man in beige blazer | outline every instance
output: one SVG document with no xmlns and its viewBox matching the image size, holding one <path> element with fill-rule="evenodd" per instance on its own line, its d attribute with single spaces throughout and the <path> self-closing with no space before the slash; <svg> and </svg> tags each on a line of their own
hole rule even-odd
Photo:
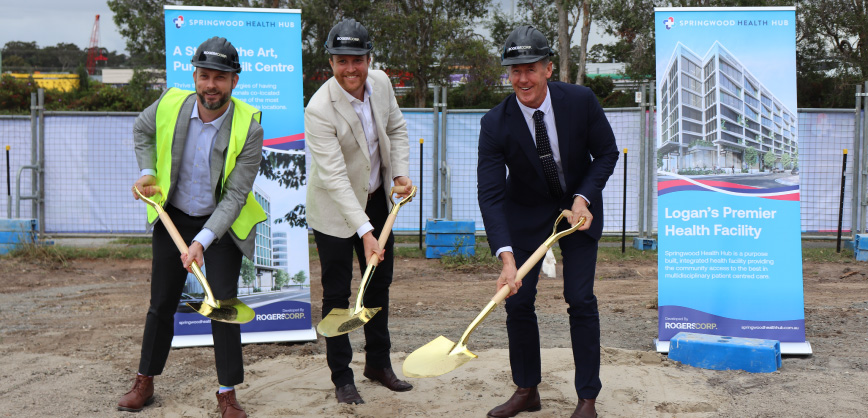
<svg viewBox="0 0 868 418">
<path fill-rule="evenodd" d="M 369 70 L 371 43 L 366 29 L 353 19 L 346 19 L 332 27 L 325 47 L 331 55 L 329 60 L 334 75 L 312 97 L 305 111 L 305 140 L 312 162 L 307 194 L 306 210 L 307 220 L 313 230 L 322 269 L 323 302 L 321 315 L 325 316 L 334 308 L 348 309 L 353 275 L 353 253 L 358 257 L 361 271 L 365 270 L 367 260 L 376 252 L 380 261 L 364 294 L 364 305 L 383 308 L 364 326 L 366 359 L 364 376 L 380 383 L 394 391 L 408 391 L 413 386 L 397 378 L 392 369 L 389 354 L 391 346 L 388 328 L 389 292 L 393 269 L 393 237 L 391 232 L 384 250 L 379 250 L 377 241 L 392 205 L 387 197 L 392 183 L 399 186 L 411 186 L 408 163 L 409 144 L 405 121 L 398 107 L 390 81 L 384 71 Z M 327 359 L 338 402 L 355 404 L 364 403 L 354 384 L 353 373 L 349 366 L 353 352 L 347 334 L 326 339 Z"/>
</svg>

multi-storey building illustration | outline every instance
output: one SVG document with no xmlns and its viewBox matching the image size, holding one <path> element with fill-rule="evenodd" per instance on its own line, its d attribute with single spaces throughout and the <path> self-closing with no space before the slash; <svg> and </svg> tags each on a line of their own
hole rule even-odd
<svg viewBox="0 0 868 418">
<path fill-rule="evenodd" d="M 273 266 L 282 269 L 286 271 L 288 267 L 287 266 L 287 232 L 272 232 L 272 244 Z"/>
<path fill-rule="evenodd" d="M 256 269 L 257 283 L 257 287 L 264 289 L 270 289 L 273 285 L 273 278 L 272 235 L 271 228 L 270 197 L 260 188 L 254 183 L 253 191 L 255 199 L 262 207 L 266 213 L 267 219 L 256 226 L 255 249 L 254 258 L 253 262 Z"/>
<path fill-rule="evenodd" d="M 760 166 L 766 153 L 773 153 L 776 159 L 775 166 L 779 167 L 797 154 L 798 145 L 795 113 L 785 106 L 732 54 L 718 42 L 714 43 L 702 59 L 679 41 L 670 59 L 665 75 L 659 86 L 660 103 L 659 112 L 661 134 L 658 140 L 658 155 L 662 157 L 664 170 L 672 172 L 687 169 L 718 169 L 723 172 L 740 171 Z M 756 150 L 758 163 L 750 167 L 745 162 L 745 153 L 751 153 L 750 148 Z"/>
</svg>

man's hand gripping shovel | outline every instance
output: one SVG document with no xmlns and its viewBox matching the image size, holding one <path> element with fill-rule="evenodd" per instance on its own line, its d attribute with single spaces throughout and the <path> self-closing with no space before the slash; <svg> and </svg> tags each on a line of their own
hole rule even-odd
<svg viewBox="0 0 868 418">
<path fill-rule="evenodd" d="M 467 341 L 470 335 L 476 328 L 494 309 L 501 302 L 507 297 L 510 292 L 509 286 L 503 286 L 495 295 L 468 327 L 456 344 L 442 335 L 411 353 L 405 360 L 403 364 L 403 374 L 408 377 L 436 377 L 447 373 L 460 367 L 478 356 L 467 349 Z M 517 271 L 516 282 L 520 282 L 523 278 L 544 256 L 547 250 L 562 237 L 570 234 L 577 230 L 586 222 L 583 216 L 573 227 L 557 233 L 557 227 L 561 220 L 571 215 L 570 211 L 564 210 L 555 221 L 552 233 L 544 242 Z"/>
<path fill-rule="evenodd" d="M 204 290 L 206 296 L 202 302 L 190 302 L 186 304 L 202 315 L 210 319 L 222 322 L 238 324 L 244 324 L 254 319 L 255 311 L 236 298 L 225 300 L 216 300 L 206 278 L 197 263 L 193 261 L 191 265 L 194 275 Z M 188 254 L 188 247 L 170 218 L 160 205 L 144 196 L 135 185 L 132 190 L 138 197 L 156 210 L 160 219 L 172 238 L 179 251 L 183 254 Z"/>
<path fill-rule="evenodd" d="M 319 323 L 316 328 L 319 333 L 326 337 L 332 337 L 348 333 L 363 326 L 372 319 L 374 315 L 382 309 L 381 307 L 368 308 L 363 305 L 364 294 L 368 284 L 379 261 L 377 254 L 373 254 L 369 260 L 360 285 L 354 309 L 332 309 Z M 378 242 L 380 251 L 384 249 L 399 210 L 405 204 L 411 201 L 416 193 L 416 187 L 412 185 L 409 195 L 394 205 L 382 229 Z M 389 197 L 396 193 L 405 193 L 405 188 L 397 186 L 391 189 Z"/>
</svg>

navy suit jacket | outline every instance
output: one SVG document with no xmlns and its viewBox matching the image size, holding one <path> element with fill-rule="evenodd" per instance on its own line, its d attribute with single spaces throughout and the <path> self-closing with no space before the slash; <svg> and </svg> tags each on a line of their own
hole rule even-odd
<svg viewBox="0 0 868 418">
<path fill-rule="evenodd" d="M 619 154 L 612 129 L 596 97 L 589 88 L 558 82 L 548 82 L 557 132 L 562 166 L 567 190 L 560 200 L 550 196 L 539 158 L 527 123 L 518 105 L 515 94 L 511 95 L 482 118 L 478 154 L 478 200 L 492 253 L 506 245 L 529 251 L 536 250 L 551 233 L 553 223 L 561 210 L 571 208 L 574 194 L 581 194 L 589 200 L 593 220 L 589 229 L 585 233 L 598 241 L 602 233 L 603 223 L 602 190 L 615 167 Z"/>
</svg>

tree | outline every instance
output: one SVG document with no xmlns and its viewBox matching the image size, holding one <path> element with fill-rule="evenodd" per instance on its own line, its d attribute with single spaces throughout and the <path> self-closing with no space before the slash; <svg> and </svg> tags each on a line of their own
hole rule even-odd
<svg viewBox="0 0 868 418">
<path fill-rule="evenodd" d="M 307 279 L 307 277 L 304 271 L 300 270 L 299 272 L 294 275 L 293 275 L 291 280 L 298 285 L 300 285 L 304 284 Z"/>
<path fill-rule="evenodd" d="M 373 33 L 372 37 L 375 43 L 375 57 L 391 70 L 402 72 L 413 77 L 413 93 L 417 107 L 425 107 L 429 83 L 436 82 L 445 83 L 449 75 L 455 70 L 449 63 L 461 62 L 467 43 L 474 36 L 472 26 L 476 20 L 484 17 L 491 0 L 388 0 L 370 10 L 368 18 L 370 23 L 367 27 Z"/>
<path fill-rule="evenodd" d="M 790 168 L 790 164 L 792 163 L 792 157 L 789 153 L 784 153 L 781 157 L 782 168 L 786 169 Z"/>
<path fill-rule="evenodd" d="M 763 158 L 764 166 L 769 169 L 773 168 L 775 163 L 777 160 L 777 155 L 770 151 L 766 152 Z"/>
<path fill-rule="evenodd" d="M 276 181 L 284 188 L 298 190 L 298 188 L 306 184 L 306 169 L 304 161 L 304 154 L 290 154 L 271 152 L 263 150 L 259 170 L 259 174 L 269 180 Z M 307 227 L 304 204 L 299 204 L 283 216 L 275 219 L 275 223 L 286 223 L 293 227 Z"/>
<path fill-rule="evenodd" d="M 747 167 L 752 167 L 756 165 L 758 161 L 758 152 L 753 146 L 748 146 L 744 152 L 744 162 L 749 166 Z"/>
<path fill-rule="evenodd" d="M 284 286 L 289 283 L 289 275 L 285 270 L 279 269 L 274 272 L 274 281 L 276 290 L 278 290 Z"/>
<path fill-rule="evenodd" d="M 241 271 L 240 271 L 242 283 L 249 288 L 252 286 L 256 279 L 255 272 L 255 267 L 252 261 L 245 257 L 242 260 Z"/>
</svg>

